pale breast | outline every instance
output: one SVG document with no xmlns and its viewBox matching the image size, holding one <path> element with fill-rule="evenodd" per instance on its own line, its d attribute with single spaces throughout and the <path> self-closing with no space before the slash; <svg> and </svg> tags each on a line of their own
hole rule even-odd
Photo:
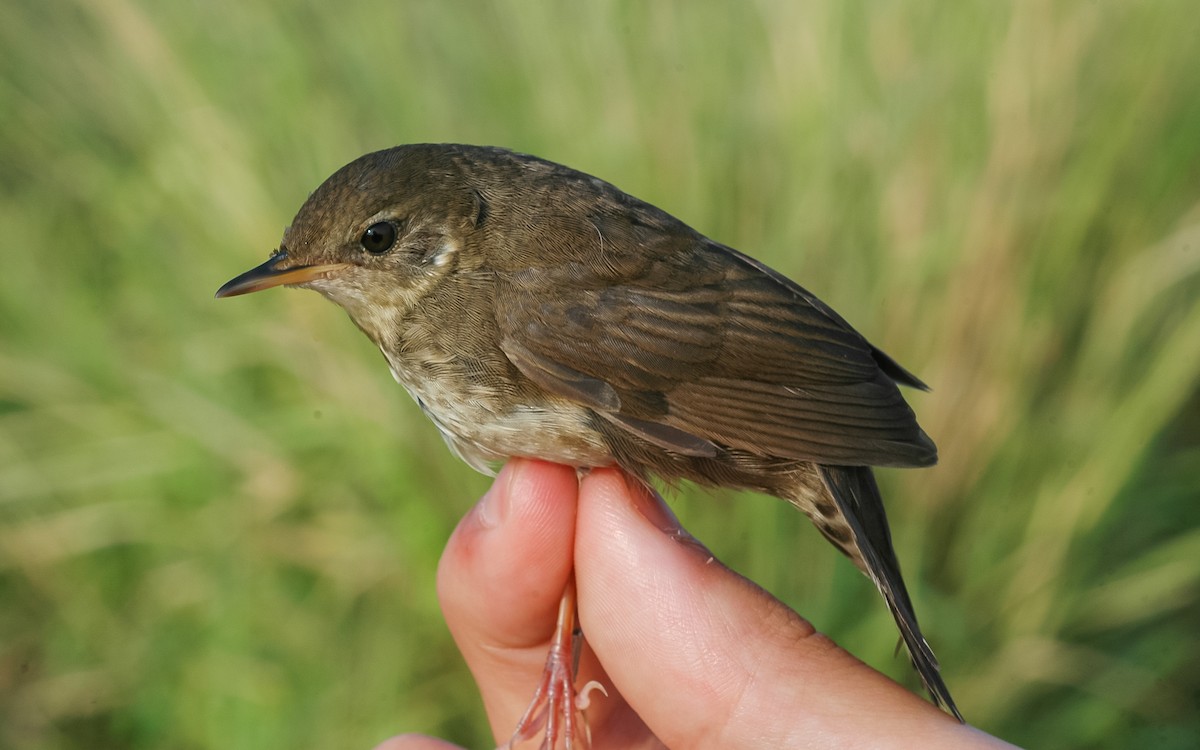
<svg viewBox="0 0 1200 750">
<path fill-rule="evenodd" d="M 499 464 L 511 457 L 530 457 L 578 467 L 594 467 L 612 464 L 613 458 L 600 436 L 589 424 L 589 411 L 584 407 L 549 395 L 542 403 L 503 403 L 492 390 L 472 385 L 467 378 L 453 378 L 457 385 L 452 389 L 445 384 L 448 377 L 432 378 L 416 374 L 402 362 L 396 361 L 381 349 L 397 382 L 405 388 L 437 428 L 451 451 L 477 471 L 494 477 Z"/>
</svg>

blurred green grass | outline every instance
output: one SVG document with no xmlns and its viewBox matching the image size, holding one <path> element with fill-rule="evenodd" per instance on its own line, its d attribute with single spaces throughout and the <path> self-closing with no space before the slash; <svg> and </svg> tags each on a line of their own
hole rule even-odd
<svg viewBox="0 0 1200 750">
<path fill-rule="evenodd" d="M 424 140 L 502 144 L 597 174 L 798 279 L 935 387 L 910 399 L 943 456 L 935 470 L 882 473 L 898 546 L 925 626 L 963 711 L 973 723 L 1023 745 L 1059 747 L 1194 747 L 1200 736 L 1200 99 L 1200 18 L 1186 2 L 846 3 L 337 3 L 12 0 L 0 7 L 0 335 L 0 748 L 366 747 L 397 731 L 430 731 L 476 747 L 489 745 L 482 710 L 438 614 L 433 587 L 436 558 L 455 521 L 487 484 L 452 457 L 343 314 L 311 294 L 273 293 L 220 304 L 210 298 L 217 285 L 265 256 L 306 194 L 339 165 L 368 150 Z M 894 629 L 875 592 L 787 507 L 767 497 L 686 494 L 673 501 L 689 526 L 724 559 L 790 603 L 862 658 L 913 685 L 906 663 L 892 656 Z"/>
</svg>

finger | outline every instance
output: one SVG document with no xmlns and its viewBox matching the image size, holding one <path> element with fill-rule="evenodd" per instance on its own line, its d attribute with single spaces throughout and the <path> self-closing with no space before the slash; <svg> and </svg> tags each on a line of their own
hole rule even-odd
<svg viewBox="0 0 1200 750">
<path fill-rule="evenodd" d="M 704 548 L 687 537 L 661 499 L 612 469 L 590 474 L 582 484 L 576 542 L 576 568 L 582 623 L 591 636 L 591 645 L 625 699 L 667 747 L 732 747 L 791 746 L 817 738 L 891 747 L 909 729 L 927 733 L 931 725 L 955 732 L 961 725 L 816 633 L 811 625 L 756 586 L 714 560 Z"/>
<path fill-rule="evenodd" d="M 481 502 L 462 520 L 449 541 L 438 568 L 439 599 L 451 631 L 480 688 L 485 708 L 497 739 L 507 739 L 529 703 L 543 671 L 556 621 L 558 605 L 572 570 L 578 482 L 574 469 L 538 461 L 515 459 L 507 464 Z M 580 679 L 585 681 L 598 678 L 598 667 L 587 652 L 580 666 Z"/>
</svg>

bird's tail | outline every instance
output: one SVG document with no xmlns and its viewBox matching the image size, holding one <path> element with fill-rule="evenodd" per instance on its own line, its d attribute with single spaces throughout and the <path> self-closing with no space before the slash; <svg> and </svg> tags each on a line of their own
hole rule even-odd
<svg viewBox="0 0 1200 750">
<path fill-rule="evenodd" d="M 818 526 L 833 543 L 844 551 L 874 582 L 885 599 L 899 629 L 914 666 L 934 701 L 963 722 L 963 718 L 958 710 L 941 675 L 937 659 L 922 635 L 913 607 L 905 586 L 893 546 L 881 496 L 870 468 L 820 465 L 819 469 L 822 480 L 836 506 L 845 528 L 818 521 Z"/>
</svg>

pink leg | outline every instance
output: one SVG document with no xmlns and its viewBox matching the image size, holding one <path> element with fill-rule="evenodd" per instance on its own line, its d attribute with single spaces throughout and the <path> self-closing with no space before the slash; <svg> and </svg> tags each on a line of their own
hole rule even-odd
<svg viewBox="0 0 1200 750">
<path fill-rule="evenodd" d="M 593 685 L 585 687 L 584 694 L 578 698 L 574 685 L 575 653 L 576 590 L 573 576 L 568 583 L 560 603 L 555 633 L 542 676 L 529 707 L 519 721 L 513 735 L 500 750 L 512 750 L 520 743 L 533 738 L 540 732 L 544 735 L 540 750 L 554 750 L 561 735 L 566 750 L 590 748 L 590 732 L 583 711 L 587 704 L 586 695 Z M 596 687 L 603 692 L 603 688 L 596 683 Z"/>
</svg>

